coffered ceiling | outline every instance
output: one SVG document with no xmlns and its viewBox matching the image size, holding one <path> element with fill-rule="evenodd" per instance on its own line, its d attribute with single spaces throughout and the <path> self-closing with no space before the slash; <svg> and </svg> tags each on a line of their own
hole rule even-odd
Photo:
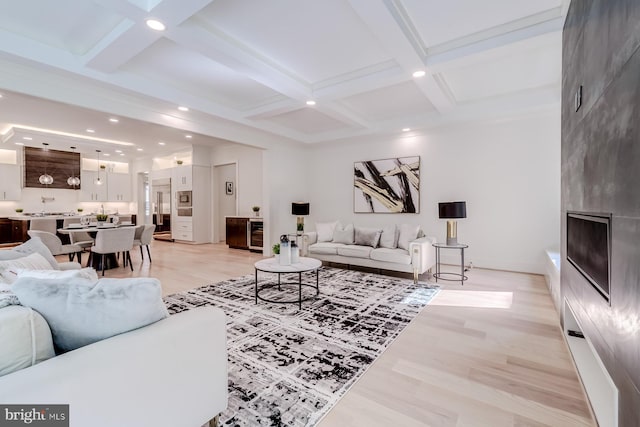
<svg viewBox="0 0 640 427">
<path fill-rule="evenodd" d="M 182 140 L 186 130 L 246 143 L 267 139 L 314 143 L 367 134 L 399 132 L 403 128 L 420 129 L 477 118 L 488 119 L 558 107 L 560 98 L 561 30 L 569 0 L 118 0 L 0 0 L 0 89 L 48 99 L 98 111 L 151 122 L 182 130 L 166 139 Z M 164 22 L 166 31 L 153 31 L 144 22 L 150 17 Z M 95 126 L 75 122 L 73 117 L 57 121 L 59 128 Z M 20 119 L 34 127 L 35 117 Z M 412 77 L 414 71 L 425 71 L 424 77 Z M 187 112 L 175 110 L 180 104 L 190 108 Z M 102 136 L 108 139 L 113 126 Z M 10 123 L 0 116 L 0 125 Z M 10 95 L 0 100 L 8 104 Z M 136 139 L 135 134 L 122 139 Z"/>
</svg>

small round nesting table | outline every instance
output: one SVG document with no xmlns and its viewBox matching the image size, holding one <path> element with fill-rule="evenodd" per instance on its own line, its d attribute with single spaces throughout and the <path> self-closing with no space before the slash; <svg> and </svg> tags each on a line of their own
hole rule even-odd
<svg viewBox="0 0 640 427">
<path fill-rule="evenodd" d="M 318 271 L 322 264 L 320 260 L 312 258 L 300 257 L 298 263 L 287 265 L 280 265 L 278 260 L 274 257 L 258 261 L 254 264 L 255 272 L 255 304 L 260 300 L 267 302 L 283 304 L 288 303 L 297 303 L 300 310 L 302 302 L 316 297 L 319 293 L 319 282 Z M 298 286 L 298 299 L 279 300 L 268 299 L 260 296 L 260 292 L 266 289 L 277 287 L 280 292 L 282 286 Z M 260 286 L 258 280 L 258 271 L 277 274 L 278 278 L 277 283 L 268 283 Z M 307 272 L 315 272 L 315 285 L 302 282 L 302 273 Z M 281 282 L 281 274 L 295 274 L 299 275 L 297 282 Z M 315 289 L 315 294 L 302 298 L 302 287 L 307 287 Z"/>
</svg>

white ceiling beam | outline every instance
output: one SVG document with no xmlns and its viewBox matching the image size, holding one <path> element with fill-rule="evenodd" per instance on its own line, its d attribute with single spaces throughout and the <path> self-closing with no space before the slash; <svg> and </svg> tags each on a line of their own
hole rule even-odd
<svg viewBox="0 0 640 427">
<path fill-rule="evenodd" d="M 403 12 L 396 3 L 390 0 L 349 0 L 350 5 L 377 38 L 390 56 L 395 58 L 405 72 L 408 80 L 415 70 L 425 69 L 424 53 L 420 47 L 421 43 L 416 39 L 417 35 Z M 441 88 L 427 68 L 427 75 L 420 79 L 416 80 L 417 85 L 438 111 L 443 112 L 451 111 L 455 103 L 448 95 L 447 91 Z"/>
<path fill-rule="evenodd" d="M 548 44 L 554 35 L 561 33 L 564 19 L 560 16 L 560 8 L 552 10 L 552 17 L 531 24 L 531 19 L 521 20 L 520 25 L 516 27 L 511 23 L 491 29 L 486 32 L 479 33 L 451 42 L 428 49 L 426 61 L 428 68 L 434 72 L 441 72 L 446 69 L 455 68 L 474 63 L 481 55 L 483 60 L 487 60 L 487 55 L 490 51 L 508 47 L 519 50 L 527 43 L 529 48 L 541 45 Z M 545 12 L 541 16 L 549 16 L 549 13 Z"/>
<path fill-rule="evenodd" d="M 161 21 L 170 29 L 177 26 L 195 14 L 213 0 L 162 0 L 149 12 L 140 9 L 126 0 L 98 0 L 99 4 L 126 18 L 124 22 L 119 25 L 83 57 L 84 62 L 86 66 L 106 73 L 112 73 L 151 45 L 164 35 L 163 33 L 152 30 L 146 26 L 145 20 L 152 17 Z"/>
<path fill-rule="evenodd" d="M 184 24 L 168 31 L 166 36 L 171 40 L 187 49 L 195 51 L 273 90 L 291 98 L 303 101 L 311 97 L 311 89 L 310 85 L 285 70 L 277 64 L 257 52 L 224 34 L 219 33 L 215 28 L 207 28 L 205 23 L 185 22 Z"/>
</svg>

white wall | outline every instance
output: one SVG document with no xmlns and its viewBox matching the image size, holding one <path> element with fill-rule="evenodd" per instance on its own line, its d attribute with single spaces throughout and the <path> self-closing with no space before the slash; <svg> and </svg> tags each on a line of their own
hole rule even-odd
<svg viewBox="0 0 640 427">
<path fill-rule="evenodd" d="M 215 220 L 214 227 L 214 242 L 224 242 L 226 239 L 226 217 L 236 215 L 236 210 L 238 193 L 236 190 L 237 168 L 235 163 L 227 164 L 213 167 L 213 179 L 216 184 L 214 187 L 214 208 L 213 212 Z M 226 182 L 232 182 L 234 186 L 234 194 L 230 195 L 226 193 L 226 188 L 223 188 Z"/>
<path fill-rule="evenodd" d="M 237 180 L 234 191 L 237 193 L 238 215 L 249 216 L 254 216 L 252 209 L 253 206 L 263 206 L 262 186 L 263 170 L 263 150 L 238 144 L 226 144 L 212 149 L 211 166 L 215 166 L 233 163 L 237 164 Z M 224 187 L 224 182 L 214 182 L 213 185 L 219 189 Z"/>
<path fill-rule="evenodd" d="M 313 229 L 315 221 L 339 220 L 365 226 L 392 223 L 420 224 L 427 234 L 436 236 L 439 241 L 445 241 L 446 221 L 438 219 L 437 202 L 463 200 L 467 202 L 467 218 L 458 221 L 458 241 L 470 245 L 465 255 L 477 267 L 544 273 L 544 249 L 559 245 L 560 217 L 560 113 L 545 113 L 537 116 L 506 121 L 436 129 L 421 135 L 407 135 L 385 138 L 379 137 L 312 146 L 305 174 L 310 177 L 304 195 L 310 203 L 310 216 L 307 220 L 307 229 Z M 353 163 L 357 161 L 419 155 L 421 161 L 420 214 L 353 214 Z M 457 251 L 455 257 L 442 254 L 445 261 L 460 262 Z"/>
</svg>

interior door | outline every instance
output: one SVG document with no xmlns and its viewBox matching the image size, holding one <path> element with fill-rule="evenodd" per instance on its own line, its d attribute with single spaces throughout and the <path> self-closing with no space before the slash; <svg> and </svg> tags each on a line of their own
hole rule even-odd
<svg viewBox="0 0 640 427">
<path fill-rule="evenodd" d="M 163 179 L 157 179 L 152 181 L 152 193 L 151 191 L 152 208 L 154 224 L 156 224 L 156 232 L 171 232 L 171 226 L 170 218 L 171 212 L 171 189 L 170 178 L 165 178 Z"/>
</svg>

